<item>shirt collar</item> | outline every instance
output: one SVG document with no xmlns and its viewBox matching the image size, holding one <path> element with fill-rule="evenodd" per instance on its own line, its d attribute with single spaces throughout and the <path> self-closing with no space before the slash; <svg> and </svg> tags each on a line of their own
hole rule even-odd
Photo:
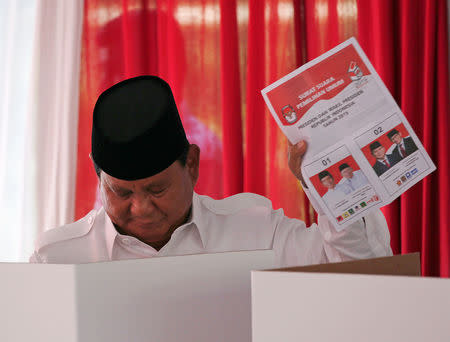
<svg viewBox="0 0 450 342">
<path fill-rule="evenodd" d="M 113 224 L 111 220 L 105 211 L 104 213 L 105 217 L 104 223 L 105 227 L 104 226 L 107 251 L 108 251 L 109 260 L 112 260 L 112 253 L 115 240 L 115 239 L 118 234 L 118 233 Z M 101 209 L 104 210 L 104 208 Z"/>
<path fill-rule="evenodd" d="M 194 192 L 193 197 L 190 217 L 185 224 L 184 224 L 179 228 L 186 226 L 190 224 L 198 230 L 203 248 L 205 247 L 205 232 L 201 229 L 202 215 L 202 210 L 204 210 L 200 202 L 199 195 Z M 113 224 L 111 220 L 102 207 L 101 209 L 104 213 L 105 217 L 104 224 L 105 237 L 106 241 L 106 246 L 108 253 L 109 258 L 111 261 L 114 244 L 116 238 L 119 234 Z"/>
<path fill-rule="evenodd" d="M 198 230 L 203 248 L 205 248 L 206 244 L 206 233 L 204 230 L 203 222 L 204 220 L 204 212 L 202 212 L 206 209 L 201 204 L 199 195 L 194 192 L 193 197 L 191 213 L 191 221 L 195 226 Z"/>
</svg>

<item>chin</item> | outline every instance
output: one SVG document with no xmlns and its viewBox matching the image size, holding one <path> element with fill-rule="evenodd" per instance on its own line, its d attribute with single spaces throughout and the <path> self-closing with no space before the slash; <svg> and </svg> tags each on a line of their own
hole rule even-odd
<svg viewBox="0 0 450 342">
<path fill-rule="evenodd" d="M 141 232 L 143 234 L 150 232 L 153 234 L 159 234 L 167 231 L 168 229 L 165 225 L 156 223 L 152 224 L 130 224 L 129 226 L 131 231 Z"/>
</svg>

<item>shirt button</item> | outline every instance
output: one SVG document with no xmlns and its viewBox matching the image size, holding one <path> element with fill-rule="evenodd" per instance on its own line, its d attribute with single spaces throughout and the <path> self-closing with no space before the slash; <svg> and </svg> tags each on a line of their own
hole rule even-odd
<svg viewBox="0 0 450 342">
<path fill-rule="evenodd" d="M 128 238 L 123 238 L 122 241 L 125 245 L 130 245 L 130 239 Z"/>
<path fill-rule="evenodd" d="M 93 221 L 93 217 L 91 216 L 89 216 L 88 221 L 89 224 L 92 224 Z"/>
</svg>

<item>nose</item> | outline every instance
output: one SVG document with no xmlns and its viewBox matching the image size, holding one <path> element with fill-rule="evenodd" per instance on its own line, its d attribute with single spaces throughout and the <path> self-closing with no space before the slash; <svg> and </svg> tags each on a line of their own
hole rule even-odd
<svg viewBox="0 0 450 342">
<path fill-rule="evenodd" d="M 148 217 L 153 215 L 157 209 L 150 196 L 144 194 L 140 195 L 136 193 L 134 197 L 133 197 L 130 209 L 131 213 L 133 217 Z"/>
</svg>

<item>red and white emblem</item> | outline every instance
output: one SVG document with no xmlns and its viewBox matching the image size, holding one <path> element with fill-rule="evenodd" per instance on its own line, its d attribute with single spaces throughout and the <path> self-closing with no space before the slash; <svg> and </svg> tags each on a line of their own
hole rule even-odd
<svg viewBox="0 0 450 342">
<path fill-rule="evenodd" d="M 282 108 L 282 115 L 285 120 L 290 124 L 294 123 L 297 119 L 297 115 L 294 109 L 291 105 L 287 105 Z"/>
</svg>

